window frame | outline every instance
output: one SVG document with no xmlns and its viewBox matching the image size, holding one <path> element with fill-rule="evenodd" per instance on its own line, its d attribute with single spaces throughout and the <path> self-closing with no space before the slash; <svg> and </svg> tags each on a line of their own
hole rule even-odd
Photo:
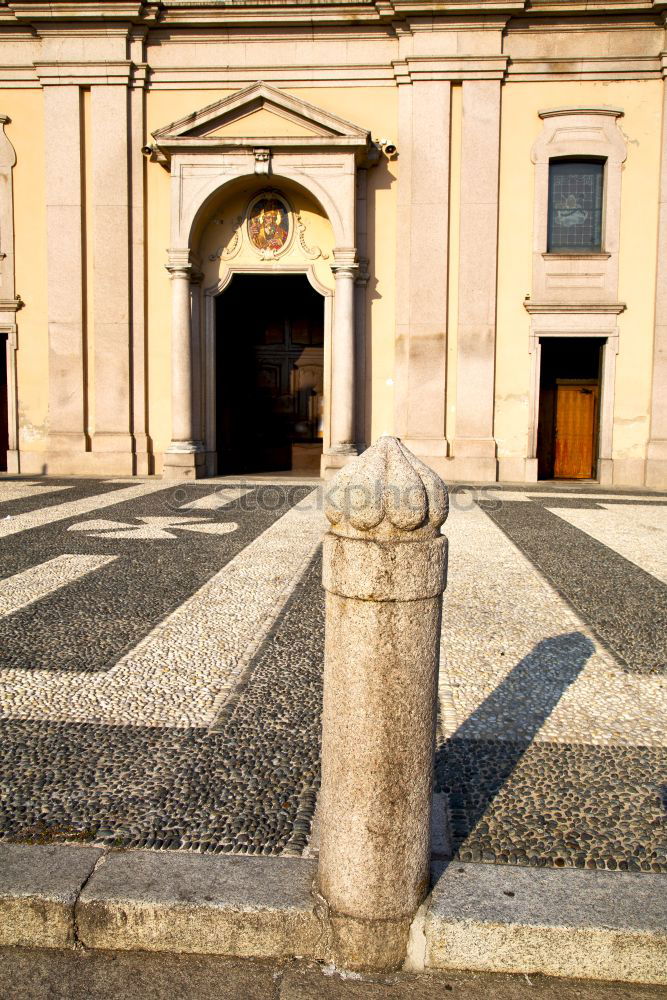
<svg viewBox="0 0 667 1000">
<path fill-rule="evenodd" d="M 548 161 L 547 203 L 546 210 L 546 253 L 550 256 L 568 256 L 573 255 L 582 256 L 605 255 L 605 229 L 606 213 L 605 209 L 607 185 L 607 157 L 591 155 L 559 155 L 550 157 Z M 567 163 L 593 164 L 601 166 L 601 199 L 599 225 L 599 241 L 597 245 L 581 246 L 552 246 L 553 225 L 552 204 L 553 179 L 554 175 L 552 168 L 556 165 Z"/>
</svg>

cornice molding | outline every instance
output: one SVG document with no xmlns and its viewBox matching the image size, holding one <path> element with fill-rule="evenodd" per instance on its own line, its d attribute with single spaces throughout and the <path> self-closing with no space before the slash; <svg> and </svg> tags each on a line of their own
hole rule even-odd
<svg viewBox="0 0 667 1000">
<path fill-rule="evenodd" d="M 487 56 L 457 56 L 428 57 L 422 56 L 393 61 L 394 76 L 398 84 L 409 84 L 418 80 L 435 80 L 504 79 L 507 71 L 508 57 L 503 55 Z"/>
<path fill-rule="evenodd" d="M 536 0 L 454 0 L 448 3 L 437 0 L 291 0 L 283 3 L 278 0 L 252 0 L 223 3 L 218 0 L 51 0 L 0 0 L 0 22 L 37 24 L 67 22 L 73 25 L 94 22 L 108 24 L 115 21 L 172 26 L 195 26 L 235 24 L 389 23 L 408 18 L 521 16 L 528 13 L 535 18 L 571 15 L 631 15 L 639 13 L 659 14 L 667 9 L 667 0 Z"/>
<path fill-rule="evenodd" d="M 145 63 L 137 65 L 128 60 L 121 61 L 39 62 L 34 63 L 35 77 L 41 86 L 66 85 L 79 85 L 83 86 L 96 85 L 145 85 L 147 70 Z M 0 80 L 3 72 L 0 68 Z"/>
<path fill-rule="evenodd" d="M 616 315 L 621 314 L 627 308 L 625 303 L 580 303 L 572 304 L 550 303 L 538 303 L 527 300 L 523 302 L 524 307 L 529 314 L 542 315 L 546 314 L 585 315 L 597 314 Z"/>
</svg>

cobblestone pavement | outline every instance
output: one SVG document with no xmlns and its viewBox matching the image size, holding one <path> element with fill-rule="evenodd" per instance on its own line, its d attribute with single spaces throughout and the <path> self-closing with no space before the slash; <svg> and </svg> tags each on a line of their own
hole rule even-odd
<svg viewBox="0 0 667 1000">
<path fill-rule="evenodd" d="M 318 546 L 325 525 L 314 484 L 228 481 L 176 484 L 152 481 L 0 480 L 0 836 L 37 843 L 67 840 L 140 847 L 275 855 L 317 850 L 310 837 L 318 789 L 323 615 Z M 667 496 L 547 484 L 523 489 L 453 489 L 452 513 L 444 529 L 450 540 L 450 573 L 443 618 L 437 789 L 448 805 L 443 812 L 460 860 L 667 872 Z"/>
</svg>

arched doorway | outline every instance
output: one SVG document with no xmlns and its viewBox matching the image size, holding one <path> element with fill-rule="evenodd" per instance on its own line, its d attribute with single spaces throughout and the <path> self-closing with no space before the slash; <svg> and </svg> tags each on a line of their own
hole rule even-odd
<svg viewBox="0 0 667 1000">
<path fill-rule="evenodd" d="M 230 283 L 215 299 L 215 380 L 217 469 L 219 474 L 270 472 L 290 472 L 318 475 L 322 450 L 324 403 L 324 298 L 312 286 L 304 274 L 235 274 Z"/>
</svg>

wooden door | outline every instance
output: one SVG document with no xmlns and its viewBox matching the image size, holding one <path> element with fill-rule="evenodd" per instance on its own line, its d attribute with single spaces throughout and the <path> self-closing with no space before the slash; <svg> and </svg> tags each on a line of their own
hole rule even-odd
<svg viewBox="0 0 667 1000">
<path fill-rule="evenodd" d="M 557 384 L 555 443 L 554 478 L 581 479 L 592 478 L 594 474 L 597 417 L 598 405 L 598 384 Z"/>
</svg>

